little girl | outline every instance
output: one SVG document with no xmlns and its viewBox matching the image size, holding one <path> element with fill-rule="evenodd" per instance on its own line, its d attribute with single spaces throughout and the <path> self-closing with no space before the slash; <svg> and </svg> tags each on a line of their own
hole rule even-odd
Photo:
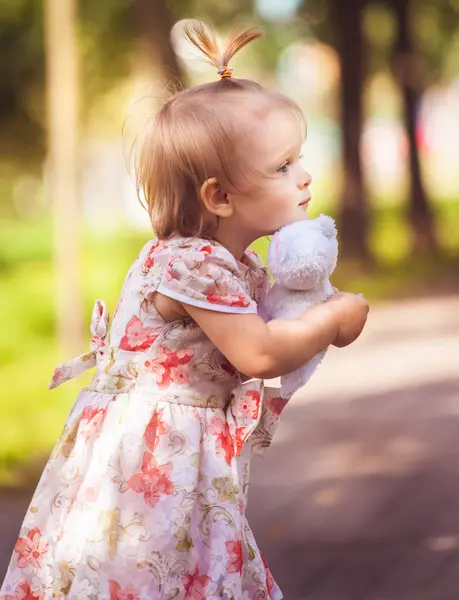
<svg viewBox="0 0 459 600">
<path fill-rule="evenodd" d="M 268 285 L 268 276 L 257 255 L 247 248 L 255 239 L 271 234 L 288 223 L 306 218 L 311 177 L 299 164 L 302 141 L 302 117 L 299 108 L 283 95 L 269 91 L 252 81 L 233 78 L 229 62 L 235 52 L 260 35 L 252 30 L 231 38 L 224 53 L 219 56 L 213 35 L 197 21 L 188 28 L 189 39 L 217 66 L 220 80 L 179 92 L 162 106 L 143 144 L 137 163 L 138 184 L 145 196 L 157 238 L 147 243 L 128 273 L 110 330 L 105 303 L 97 301 L 93 312 L 91 351 L 57 368 L 50 387 L 57 386 L 95 365 L 96 373 L 90 387 L 81 391 L 43 474 L 24 521 L 0 595 L 1 600 L 68 598 L 72 600 L 222 600 L 282 599 L 245 517 L 251 451 L 263 451 L 269 444 L 285 401 L 261 382 L 295 370 L 328 345 L 345 346 L 356 339 L 365 325 L 368 307 L 363 297 L 337 292 L 332 299 L 295 320 L 265 323 L 257 314 L 257 303 Z"/>
</svg>

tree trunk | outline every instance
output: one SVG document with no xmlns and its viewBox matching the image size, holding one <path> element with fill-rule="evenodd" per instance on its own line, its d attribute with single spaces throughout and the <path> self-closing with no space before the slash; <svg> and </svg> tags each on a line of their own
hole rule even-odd
<svg viewBox="0 0 459 600">
<path fill-rule="evenodd" d="M 365 52 L 361 21 L 365 0 L 330 0 L 332 23 L 334 29 L 335 45 L 340 59 L 341 81 L 340 91 L 341 97 L 341 124 L 343 135 L 343 156 L 344 180 L 338 218 L 340 235 L 340 251 L 343 256 L 365 262 L 370 259 L 367 238 L 369 220 L 366 193 L 364 187 L 360 151 L 363 117 L 363 90 L 365 63 L 364 56 Z"/>
<path fill-rule="evenodd" d="M 136 28 L 140 35 L 141 45 L 144 55 L 147 59 L 150 65 L 158 65 L 163 72 L 168 84 L 181 85 L 184 83 L 183 73 L 171 43 L 170 33 L 175 21 L 175 20 L 166 0 L 134 0 L 132 5 L 134 17 L 137 25 Z"/>
<path fill-rule="evenodd" d="M 435 231 L 433 213 L 429 204 L 423 183 L 416 134 L 417 109 L 421 98 L 422 91 L 422 84 L 414 49 L 410 33 L 409 20 L 409 0 L 390 0 L 398 23 L 398 33 L 396 43 L 394 62 L 394 71 L 403 97 L 405 126 L 409 143 L 409 156 L 410 188 L 409 209 L 413 234 L 413 249 L 415 253 L 435 252 L 438 247 Z"/>
<path fill-rule="evenodd" d="M 75 28 L 77 0 L 47 0 L 45 7 L 48 119 L 48 165 L 49 185 L 54 217 L 55 249 L 54 253 L 57 288 L 58 334 L 61 354 L 67 358 L 82 353 L 83 337 L 82 292 L 80 282 L 80 251 L 79 237 L 81 217 L 77 191 L 77 153 L 78 101 L 77 52 Z"/>
</svg>

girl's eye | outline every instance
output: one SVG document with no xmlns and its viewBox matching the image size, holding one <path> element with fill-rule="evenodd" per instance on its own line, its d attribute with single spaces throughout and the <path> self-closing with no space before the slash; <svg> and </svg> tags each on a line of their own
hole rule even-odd
<svg viewBox="0 0 459 600">
<path fill-rule="evenodd" d="M 285 173 L 289 172 L 288 171 L 289 165 L 290 164 L 286 163 L 285 164 L 281 166 L 278 170 L 278 172 Z"/>
</svg>

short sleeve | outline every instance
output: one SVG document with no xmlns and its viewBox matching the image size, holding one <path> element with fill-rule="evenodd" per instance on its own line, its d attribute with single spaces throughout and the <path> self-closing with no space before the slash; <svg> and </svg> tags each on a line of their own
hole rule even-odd
<svg viewBox="0 0 459 600">
<path fill-rule="evenodd" d="M 167 263 L 163 265 L 160 282 L 157 291 L 180 302 L 202 308 L 229 313 L 257 313 L 257 303 L 250 295 L 251 285 L 249 279 L 241 270 L 239 264 L 227 249 L 206 240 L 191 240 L 178 244 L 171 248 Z"/>
<path fill-rule="evenodd" d="M 250 264 L 249 277 L 251 292 L 251 296 L 257 304 L 259 310 L 259 304 L 262 299 L 267 293 L 270 287 L 270 278 L 261 258 L 259 254 L 249 248 L 246 251 L 246 261 Z"/>
</svg>

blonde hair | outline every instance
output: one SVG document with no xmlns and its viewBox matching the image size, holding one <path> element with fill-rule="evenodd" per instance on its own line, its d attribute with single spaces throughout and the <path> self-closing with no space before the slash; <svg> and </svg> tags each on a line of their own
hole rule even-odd
<svg viewBox="0 0 459 600">
<path fill-rule="evenodd" d="M 294 112 L 303 120 L 302 112 L 295 103 L 281 94 L 267 90 L 253 80 L 224 77 L 214 82 L 185 89 L 171 96 L 162 106 L 147 131 L 136 157 L 136 181 L 139 198 L 143 192 L 155 235 L 164 239 L 175 233 L 185 237 L 204 236 L 211 235 L 200 195 L 201 185 L 214 176 L 225 191 L 234 193 L 241 189 L 241 182 L 246 179 L 247 165 L 243 165 L 238 154 L 238 141 L 244 134 L 243 127 L 237 127 L 238 116 L 244 109 L 243 103 L 253 99 L 250 105 L 253 114 L 261 114 L 272 107 L 273 102 Z M 216 67 L 228 66 L 233 56 L 242 48 L 263 35 L 255 28 L 231 35 L 223 52 L 219 51 L 214 33 L 200 21 L 191 21 L 186 28 L 186 35 L 192 44 Z"/>
</svg>

